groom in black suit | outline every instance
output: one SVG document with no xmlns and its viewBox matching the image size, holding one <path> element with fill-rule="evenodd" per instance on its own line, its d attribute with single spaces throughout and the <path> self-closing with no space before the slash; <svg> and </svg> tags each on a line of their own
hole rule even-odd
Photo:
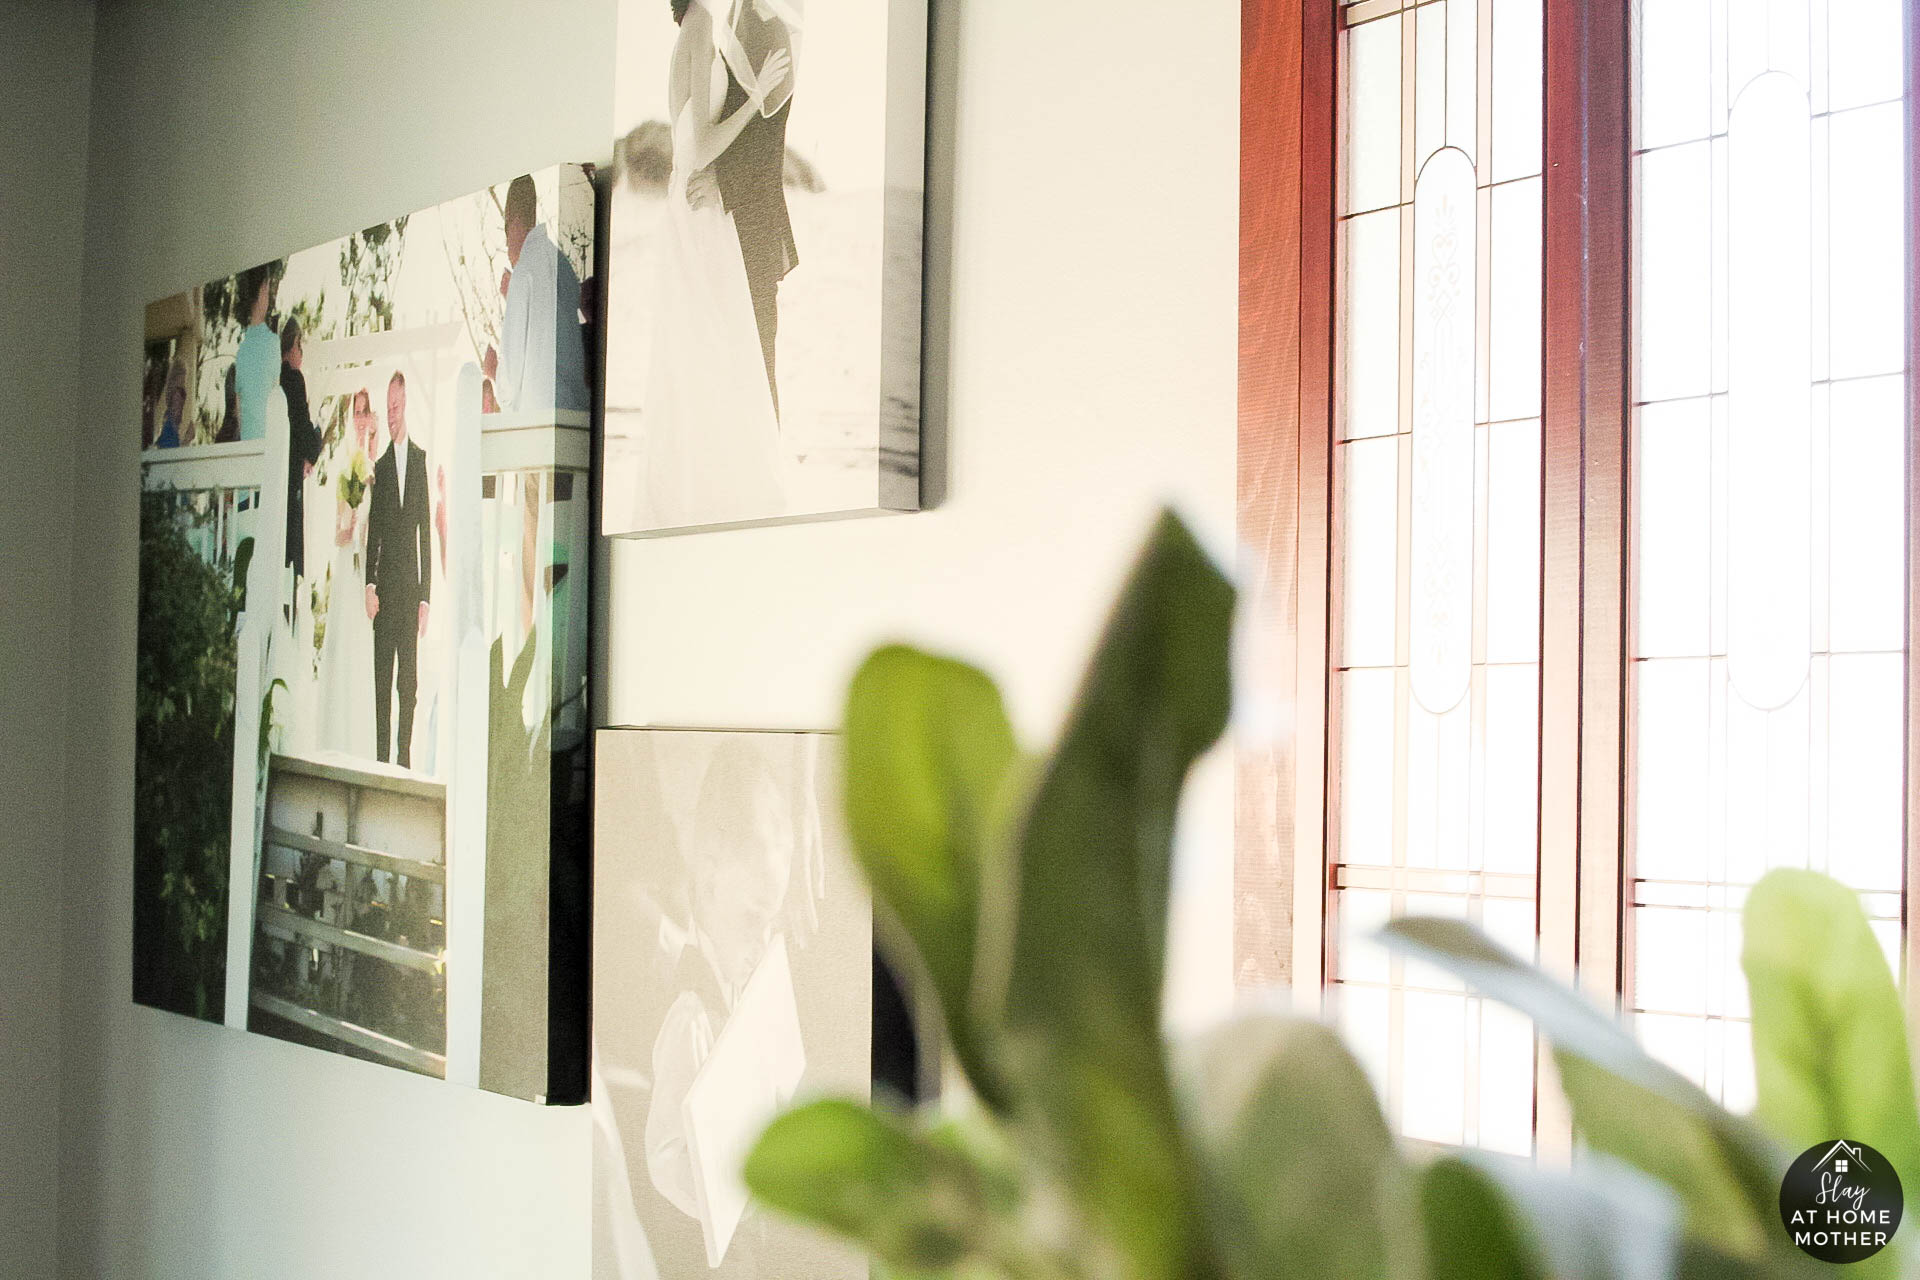
<svg viewBox="0 0 1920 1280">
<path fill-rule="evenodd" d="M 785 191 L 786 134 L 792 107 L 794 72 L 791 65 L 781 83 L 764 86 L 767 108 L 753 118 L 712 167 L 723 206 L 734 218 L 754 305 L 770 390 L 777 415 L 779 403 L 775 353 L 778 325 L 778 287 L 799 262 Z M 744 0 L 734 28 L 750 68 L 759 69 L 776 49 L 792 54 L 792 31 L 765 0 Z M 729 83 L 720 118 L 728 118 L 749 100 L 736 68 L 729 65 Z"/>
<path fill-rule="evenodd" d="M 407 440 L 405 379 L 395 371 L 387 391 L 390 446 L 375 466 L 368 522 L 366 607 L 373 624 L 374 687 L 378 758 L 383 762 L 396 761 L 392 735 L 393 703 L 397 694 L 399 709 L 397 764 L 408 769 L 416 701 L 418 642 L 428 626 L 432 571 L 431 521 L 426 452 Z"/>
</svg>

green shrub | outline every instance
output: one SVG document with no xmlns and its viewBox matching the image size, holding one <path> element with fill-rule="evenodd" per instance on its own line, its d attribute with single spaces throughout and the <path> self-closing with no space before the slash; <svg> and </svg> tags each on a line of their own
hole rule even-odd
<svg viewBox="0 0 1920 1280">
<path fill-rule="evenodd" d="M 227 569 L 200 559 L 185 530 L 194 515 L 174 493 L 162 491 L 142 494 L 141 520 L 135 774 L 134 997 L 140 1002 L 215 1022 L 223 1019 L 237 653 L 233 618 L 240 603 Z"/>
</svg>

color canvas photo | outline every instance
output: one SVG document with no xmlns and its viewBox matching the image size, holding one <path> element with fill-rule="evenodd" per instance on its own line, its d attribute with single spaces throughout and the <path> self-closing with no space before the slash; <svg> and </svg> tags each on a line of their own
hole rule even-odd
<svg viewBox="0 0 1920 1280">
<path fill-rule="evenodd" d="M 575 1101 L 584 1093 L 584 967 L 589 396 L 586 319 L 592 291 L 594 197 L 588 173 L 572 166 L 544 170 L 197 287 L 148 307 L 144 337 L 134 993 L 141 1003 L 519 1097 Z"/>
</svg>

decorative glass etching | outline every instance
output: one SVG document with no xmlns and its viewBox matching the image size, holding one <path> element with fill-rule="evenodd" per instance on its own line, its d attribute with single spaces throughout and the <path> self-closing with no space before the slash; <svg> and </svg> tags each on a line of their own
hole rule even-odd
<svg viewBox="0 0 1920 1280">
<path fill-rule="evenodd" d="M 1450 147 L 1436 152 L 1422 169 L 1415 196 L 1413 475 L 1411 674 L 1414 695 L 1428 712 L 1441 716 L 1459 704 L 1470 684 L 1474 585 L 1474 410 L 1476 243 L 1477 202 L 1472 162 L 1462 150 Z"/>
</svg>

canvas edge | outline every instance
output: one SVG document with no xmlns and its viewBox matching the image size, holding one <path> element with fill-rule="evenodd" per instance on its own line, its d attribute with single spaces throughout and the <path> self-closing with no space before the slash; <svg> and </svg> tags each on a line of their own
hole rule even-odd
<svg viewBox="0 0 1920 1280">
<path fill-rule="evenodd" d="M 585 648 L 588 656 L 581 695 L 588 710 L 579 750 L 585 787 L 577 813 L 566 819 L 560 811 L 564 799 L 549 793 L 551 812 L 548 887 L 548 1031 L 545 1093 L 530 1100 L 544 1106 L 580 1106 L 588 1102 L 591 1019 L 592 886 L 595 749 L 599 734 L 592 722 L 594 679 L 594 541 L 598 535 L 597 401 L 599 383 L 595 376 L 602 319 L 598 302 L 601 285 L 596 279 L 594 301 L 587 307 L 589 331 L 583 344 L 588 374 L 590 441 L 582 480 L 588 505 L 585 562 L 569 567 L 569 576 L 580 574 L 571 591 L 587 595 Z M 587 193 L 584 210 L 590 270 L 600 276 L 601 190 L 591 163 L 571 162 L 559 166 L 561 188 L 577 184 Z M 557 629 L 561 619 L 556 605 L 549 601 L 549 626 Z"/>
<path fill-rule="evenodd" d="M 925 413 L 926 254 L 929 93 L 931 56 L 929 0 L 891 0 L 888 13 L 887 154 L 883 232 L 880 402 L 878 408 L 877 508 L 910 513 L 921 509 L 925 468 Z M 889 468 L 887 457 L 911 452 L 911 474 Z M 892 403 L 910 406 L 897 424 L 890 424 L 887 409 Z M 891 340 L 895 332 L 906 335 L 899 343 Z M 904 246 L 897 242 L 903 235 L 911 240 Z"/>
</svg>

